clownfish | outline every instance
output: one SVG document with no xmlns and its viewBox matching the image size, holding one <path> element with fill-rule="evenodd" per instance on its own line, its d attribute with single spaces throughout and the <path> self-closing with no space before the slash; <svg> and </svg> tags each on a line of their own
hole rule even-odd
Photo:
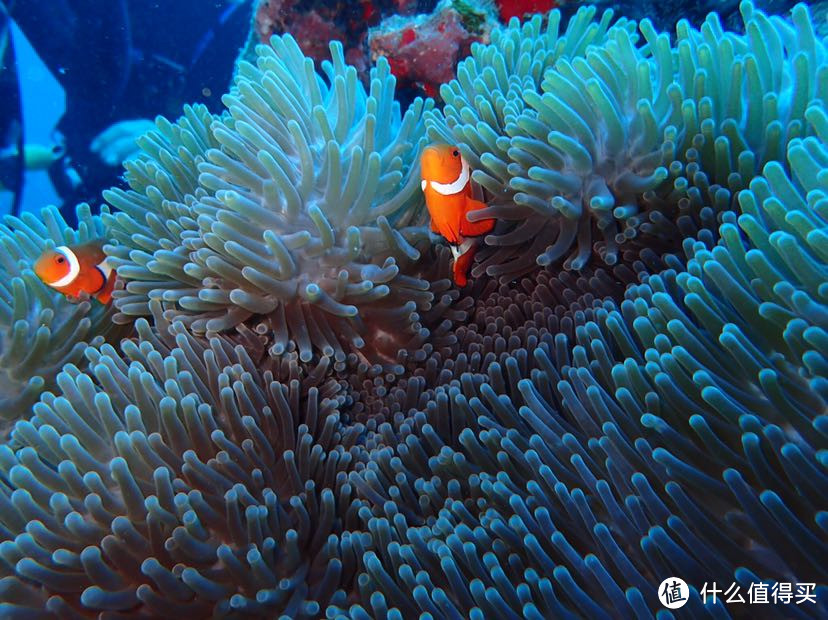
<svg viewBox="0 0 828 620">
<path fill-rule="evenodd" d="M 455 283 L 461 287 L 467 285 L 467 276 L 480 241 L 477 238 L 491 231 L 495 223 L 495 219 L 488 219 L 472 222 L 466 217 L 469 212 L 485 208 L 486 204 L 473 198 L 469 166 L 456 146 L 437 145 L 426 147 L 421 157 L 422 188 L 429 213 L 431 217 L 431 230 L 443 236 L 449 242 L 454 258 L 453 275 Z"/>
<path fill-rule="evenodd" d="M 70 297 L 79 297 L 83 292 L 96 299 L 102 304 L 106 304 L 110 301 L 116 278 L 115 273 L 103 251 L 103 241 L 95 241 L 72 246 L 61 246 L 45 251 L 36 262 L 34 266 L 35 273 L 45 284 Z"/>
</svg>

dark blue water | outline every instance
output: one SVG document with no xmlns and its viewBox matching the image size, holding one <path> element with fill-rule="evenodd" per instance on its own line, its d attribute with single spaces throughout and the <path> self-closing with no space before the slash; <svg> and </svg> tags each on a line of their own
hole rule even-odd
<svg viewBox="0 0 828 620">
<path fill-rule="evenodd" d="M 152 119 L 159 114 L 175 119 L 185 103 L 201 102 L 217 112 L 222 94 L 227 91 L 236 58 L 249 33 L 251 2 L 170 0 L 166 1 L 120 0 L 105 3 L 91 0 L 53 0 L 46 2 L 19 0 L 8 3 L 3 20 L 7 41 L 0 100 L 0 137 L 8 149 L 22 138 L 30 155 L 52 147 L 65 155 L 48 167 L 42 155 L 28 165 L 22 184 L 8 162 L 0 169 L 0 183 L 6 186 L 20 185 L 16 209 L 36 210 L 48 203 L 98 202 L 101 189 L 118 183 L 121 161 L 113 162 L 92 147 L 95 137 L 122 120 Z M 12 192 L 0 190 L 0 209 L 7 214 L 12 207 Z"/>
</svg>

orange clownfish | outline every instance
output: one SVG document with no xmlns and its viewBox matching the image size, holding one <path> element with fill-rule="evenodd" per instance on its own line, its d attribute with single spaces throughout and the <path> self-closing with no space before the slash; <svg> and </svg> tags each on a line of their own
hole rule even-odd
<svg viewBox="0 0 828 620">
<path fill-rule="evenodd" d="M 47 285 L 68 296 L 77 297 L 84 293 L 96 299 L 102 304 L 106 304 L 110 301 L 116 278 L 116 274 L 107 261 L 107 257 L 103 251 L 103 241 L 95 241 L 72 246 L 61 246 L 45 251 L 35 263 L 34 270 L 37 276 Z"/>
<path fill-rule="evenodd" d="M 426 205 L 431 217 L 431 230 L 443 236 L 449 242 L 454 258 L 453 274 L 455 283 L 461 287 L 467 285 L 467 276 L 479 242 L 478 237 L 491 231 L 495 223 L 495 219 L 488 219 L 472 222 L 467 219 L 468 212 L 485 208 L 486 204 L 473 198 L 469 166 L 456 146 L 437 145 L 426 148 L 421 158 L 422 189 L 425 195 Z"/>
</svg>

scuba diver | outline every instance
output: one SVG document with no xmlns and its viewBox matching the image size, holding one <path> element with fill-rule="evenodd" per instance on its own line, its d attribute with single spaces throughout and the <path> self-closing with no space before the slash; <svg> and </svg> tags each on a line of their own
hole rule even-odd
<svg viewBox="0 0 828 620">
<path fill-rule="evenodd" d="M 95 0 L 0 0 L 0 188 L 14 193 L 13 211 L 18 210 L 25 169 L 48 168 L 49 176 L 63 203 L 60 210 L 69 223 L 74 223 L 74 206 L 79 202 L 98 203 L 102 189 L 121 183 L 122 162 L 137 151 L 134 139 L 155 125 L 149 120 L 159 115 L 177 119 L 184 103 L 203 102 L 213 112 L 220 110 L 220 98 L 230 83 L 236 59 L 248 36 L 251 10 L 244 0 L 155 0 L 115 0 L 110 4 Z M 55 144 L 41 147 L 25 143 L 19 72 L 10 28 L 14 21 L 66 93 L 66 106 L 55 132 Z"/>
<path fill-rule="evenodd" d="M 0 0 L 0 99 L 3 103 L 4 110 L 0 111 L 0 191 L 5 190 L 13 193 L 11 208 L 13 214 L 19 211 L 25 163 L 22 118 L 22 107 L 16 69 L 16 60 L 11 31 L 11 20 L 5 7 Z"/>
</svg>

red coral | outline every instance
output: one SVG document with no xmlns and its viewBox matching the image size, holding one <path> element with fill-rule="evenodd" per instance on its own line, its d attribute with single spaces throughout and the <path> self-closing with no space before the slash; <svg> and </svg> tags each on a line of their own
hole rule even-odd
<svg viewBox="0 0 828 620">
<path fill-rule="evenodd" d="M 389 57 L 388 60 L 391 72 L 393 74 L 399 79 L 407 79 L 409 70 L 407 61 L 404 59 L 400 59 L 392 57 Z"/>
<path fill-rule="evenodd" d="M 368 61 L 364 48 L 364 39 L 369 23 L 379 20 L 379 14 L 373 0 L 366 0 L 361 3 L 331 3 L 326 0 L 319 0 L 314 3 L 316 7 L 310 8 L 304 2 L 301 7 L 297 6 L 298 0 L 259 0 L 256 5 L 254 15 L 254 29 L 259 40 L 266 43 L 272 35 L 288 32 L 293 35 L 303 52 L 318 63 L 329 58 L 329 42 L 335 39 L 344 43 L 347 61 L 362 72 L 368 68 Z M 358 13 L 352 12 L 355 7 Z"/>
<path fill-rule="evenodd" d="M 346 63 L 356 68 L 360 74 L 367 74 L 369 67 L 369 62 L 366 54 L 361 45 L 346 49 L 345 56 Z"/>
<path fill-rule="evenodd" d="M 419 90 L 430 96 L 437 95 L 440 85 L 454 78 L 454 69 L 458 61 L 468 53 L 472 42 L 488 40 L 488 33 L 496 19 L 493 8 L 473 18 L 473 32 L 469 31 L 450 0 L 443 0 L 430 16 L 403 16 L 416 12 L 418 0 L 301 0 L 256 0 L 254 26 L 259 41 L 267 42 L 272 35 L 288 32 L 293 35 L 303 52 L 318 63 L 329 57 L 329 41 L 336 40 L 343 42 L 347 61 L 357 68 L 364 80 L 370 64 L 380 56 L 385 56 L 400 86 L 405 89 Z M 552 0 L 515 0 L 519 2 L 539 2 Z M 379 23 L 390 12 L 398 14 Z"/>
<path fill-rule="evenodd" d="M 497 3 L 501 20 L 506 22 L 513 17 L 522 18 L 525 14 L 545 13 L 560 5 L 554 0 L 499 0 Z"/>
<path fill-rule="evenodd" d="M 378 12 L 374 4 L 369 0 L 365 0 L 367 1 L 362 2 L 362 16 L 365 23 L 372 23 L 374 19 Z"/>
<path fill-rule="evenodd" d="M 418 0 L 395 0 L 396 9 L 396 13 L 400 15 L 413 15 L 417 12 L 418 4 Z"/>
<path fill-rule="evenodd" d="M 294 0 L 260 0 L 256 6 L 254 20 L 254 27 L 259 40 L 263 42 L 267 42 L 273 34 L 280 33 L 285 31 L 285 17 L 291 15 L 294 7 Z"/>
<path fill-rule="evenodd" d="M 426 18 L 419 16 L 408 20 L 397 17 L 386 21 L 378 28 L 369 31 L 369 44 L 372 59 L 376 60 L 380 56 L 386 56 L 392 72 L 404 88 L 418 88 L 429 96 L 435 96 L 439 91 L 439 86 L 453 79 L 457 62 L 468 53 L 471 43 L 487 40 L 490 23 L 484 22 L 483 34 L 475 34 L 466 30 L 460 15 L 451 4 L 444 3 L 431 15 Z"/>
<path fill-rule="evenodd" d="M 345 34 L 331 20 L 323 18 L 315 9 L 306 13 L 297 15 L 291 24 L 290 31 L 305 55 L 314 59 L 317 64 L 330 57 L 329 42 L 333 40 L 345 41 Z"/>
</svg>

